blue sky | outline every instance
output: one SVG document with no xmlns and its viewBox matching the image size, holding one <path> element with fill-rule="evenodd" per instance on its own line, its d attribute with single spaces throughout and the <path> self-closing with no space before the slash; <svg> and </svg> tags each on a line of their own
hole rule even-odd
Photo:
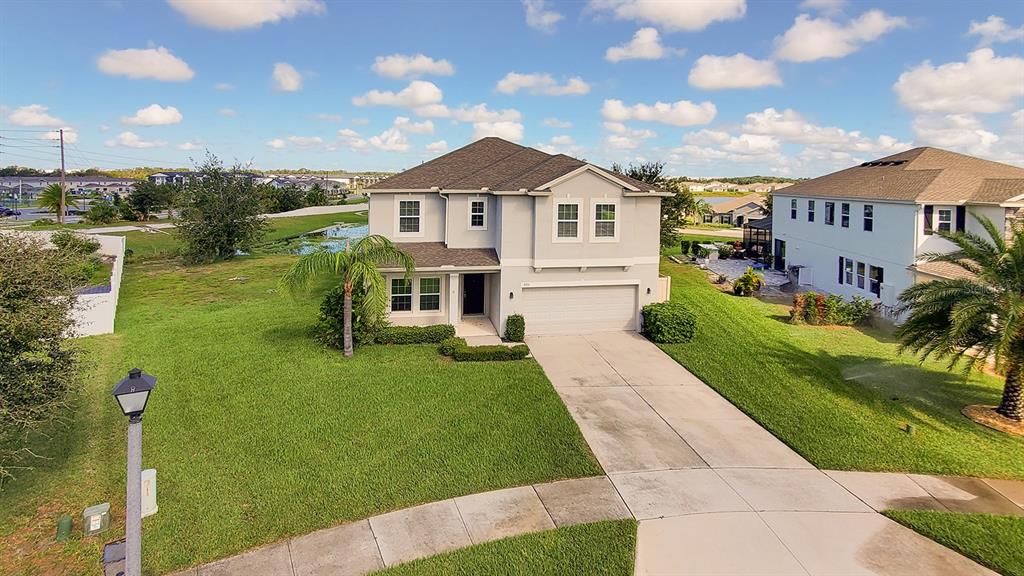
<svg viewBox="0 0 1024 576">
<path fill-rule="evenodd" d="M 165 2 L 6 2 L 0 55 L 0 163 L 52 168 L 56 155 L 46 131 L 64 126 L 69 135 L 68 168 L 187 165 L 207 149 L 223 159 L 269 168 L 400 170 L 490 134 L 549 151 L 566 153 L 598 163 L 665 160 L 671 173 L 701 176 L 753 174 L 812 176 L 918 145 L 932 145 L 1024 165 L 1024 8 L 1013 2 L 893 2 L 694 0 L 683 4 L 640 0 L 338 3 L 304 0 L 239 2 L 172 0 Z"/>
</svg>

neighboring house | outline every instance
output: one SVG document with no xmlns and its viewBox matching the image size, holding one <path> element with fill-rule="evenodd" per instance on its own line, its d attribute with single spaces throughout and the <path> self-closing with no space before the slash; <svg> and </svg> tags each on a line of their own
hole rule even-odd
<svg viewBox="0 0 1024 576">
<path fill-rule="evenodd" d="M 490 136 L 401 173 L 369 187 L 369 233 L 387 236 L 415 259 L 416 271 L 410 282 L 396 270 L 387 270 L 390 321 L 400 325 L 459 324 L 464 316 L 486 316 L 500 334 L 509 314 L 523 314 L 528 334 L 585 332 L 639 329 L 641 307 L 659 300 L 666 291 L 659 281 L 659 225 L 661 197 L 670 195 L 643 183 L 564 155 L 552 155 Z"/>
<path fill-rule="evenodd" d="M 921 262 L 925 253 L 953 251 L 954 245 L 938 236 L 937 231 L 966 231 L 988 236 L 971 214 L 988 217 L 1003 234 L 1007 233 L 1009 221 L 1024 216 L 1024 169 L 930 147 L 920 147 L 775 191 L 773 208 L 774 268 L 783 270 L 790 266 L 802 266 L 800 281 L 848 298 L 858 295 L 870 298 L 894 308 L 902 290 L 919 281 L 960 276 L 964 271 L 946 264 Z"/>
<path fill-rule="evenodd" d="M 158 185 L 169 184 L 183 184 L 192 176 L 192 172 L 161 172 L 148 175 L 148 180 L 153 183 Z"/>
<path fill-rule="evenodd" d="M 765 205 L 766 200 L 764 196 L 755 193 L 736 198 L 730 198 L 722 201 L 708 204 L 711 211 L 703 216 L 703 223 L 728 224 L 740 227 L 746 222 L 763 218 L 768 215 Z"/>
</svg>

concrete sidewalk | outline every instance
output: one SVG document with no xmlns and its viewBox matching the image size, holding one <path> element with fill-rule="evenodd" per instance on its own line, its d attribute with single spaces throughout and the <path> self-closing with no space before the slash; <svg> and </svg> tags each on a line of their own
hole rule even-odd
<svg viewBox="0 0 1024 576">
<path fill-rule="evenodd" d="M 939 576 L 995 574 L 970 560 L 878 514 L 868 503 L 831 476 L 817 469 L 657 348 L 635 333 L 621 332 L 589 335 L 528 337 L 527 341 L 633 516 L 639 520 L 636 574 L 805 575 L 847 574 L 926 574 Z M 875 490 L 874 483 L 861 478 L 865 493 Z"/>
</svg>

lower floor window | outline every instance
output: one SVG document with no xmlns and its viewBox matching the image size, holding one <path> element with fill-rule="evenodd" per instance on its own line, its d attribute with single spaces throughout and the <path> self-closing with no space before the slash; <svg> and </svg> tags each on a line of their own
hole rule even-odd
<svg viewBox="0 0 1024 576">
<path fill-rule="evenodd" d="M 870 292 L 874 294 L 875 296 L 880 297 L 881 286 L 884 281 L 884 272 L 883 268 L 872 266 L 870 268 Z"/>
<path fill-rule="evenodd" d="M 856 262 L 857 278 L 857 288 L 864 289 L 865 285 L 866 267 L 865 263 L 860 262 Z"/>
<path fill-rule="evenodd" d="M 438 277 L 421 278 L 420 281 L 419 307 L 421 311 L 436 311 L 440 310 L 440 289 L 441 283 Z"/>
<path fill-rule="evenodd" d="M 391 310 L 395 312 L 412 310 L 412 284 L 411 280 L 400 278 L 394 278 L 391 282 Z"/>
<path fill-rule="evenodd" d="M 844 273 L 845 275 L 845 283 L 849 285 L 853 285 L 854 265 L 854 261 L 850 259 L 845 259 Z"/>
</svg>

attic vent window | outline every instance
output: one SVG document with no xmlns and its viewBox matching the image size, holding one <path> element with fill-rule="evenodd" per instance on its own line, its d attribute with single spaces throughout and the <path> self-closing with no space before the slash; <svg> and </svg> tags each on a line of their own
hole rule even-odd
<svg viewBox="0 0 1024 576">
<path fill-rule="evenodd" d="M 899 160 L 895 161 L 875 161 L 863 163 L 859 166 L 864 167 L 892 166 L 896 166 L 904 164 L 908 161 L 905 160 Z"/>
</svg>

